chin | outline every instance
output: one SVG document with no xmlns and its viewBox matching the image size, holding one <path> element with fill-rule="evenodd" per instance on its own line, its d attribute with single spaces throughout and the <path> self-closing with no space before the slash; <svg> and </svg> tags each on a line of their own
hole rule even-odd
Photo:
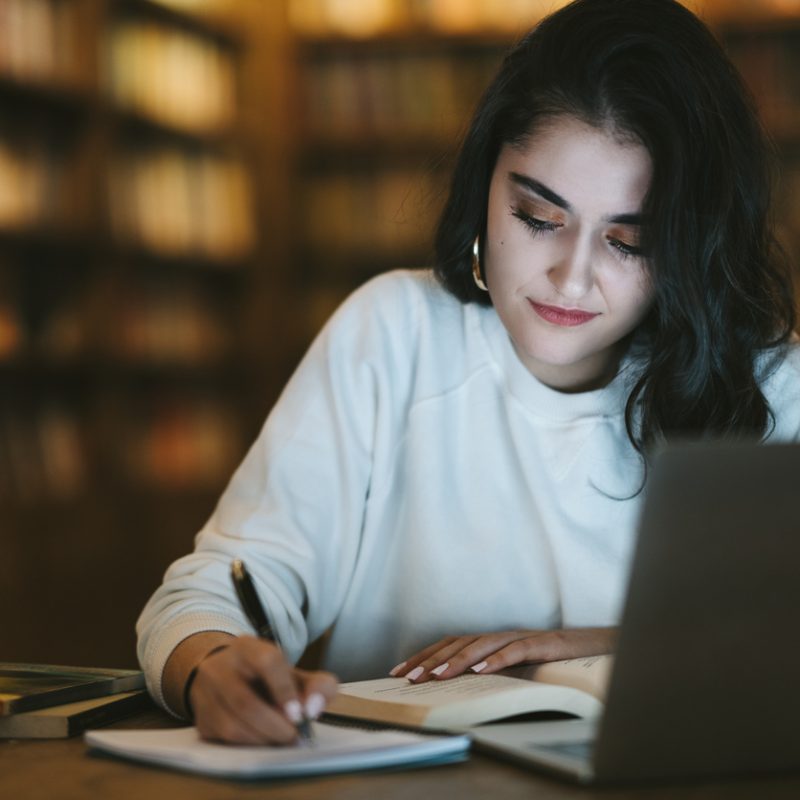
<svg viewBox="0 0 800 800">
<path fill-rule="evenodd" d="M 549 348 L 533 347 L 525 351 L 527 357 L 532 360 L 546 366 L 556 368 L 560 367 L 569 368 L 574 367 L 590 358 L 595 354 L 579 351 L 571 351 L 558 348 Z"/>
</svg>

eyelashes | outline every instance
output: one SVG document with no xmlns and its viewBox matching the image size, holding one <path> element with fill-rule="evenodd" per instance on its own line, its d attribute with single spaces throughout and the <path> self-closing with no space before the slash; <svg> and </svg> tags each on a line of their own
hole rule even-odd
<svg viewBox="0 0 800 800">
<path fill-rule="evenodd" d="M 534 237 L 544 234 L 556 232 L 559 228 L 564 227 L 562 223 L 545 220 L 532 216 L 520 208 L 511 206 L 511 214 L 521 222 Z M 616 252 L 619 257 L 623 260 L 633 257 L 641 257 L 645 255 L 642 248 L 625 242 L 615 237 L 607 237 L 607 242 Z"/>
<path fill-rule="evenodd" d="M 535 235 L 548 232 L 553 232 L 563 226 L 559 223 L 539 219 L 531 216 L 519 208 L 511 207 L 511 214 L 518 219 Z"/>
<path fill-rule="evenodd" d="M 640 248 L 626 243 L 612 237 L 608 239 L 609 245 L 616 249 L 622 258 L 625 259 L 632 257 L 640 257 L 644 255 L 644 251 Z"/>
</svg>

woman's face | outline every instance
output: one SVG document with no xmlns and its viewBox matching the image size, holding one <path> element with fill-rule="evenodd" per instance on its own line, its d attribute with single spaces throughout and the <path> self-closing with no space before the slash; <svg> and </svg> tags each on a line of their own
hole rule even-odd
<svg viewBox="0 0 800 800">
<path fill-rule="evenodd" d="M 642 206 L 651 181 L 652 165 L 648 151 L 640 144 L 615 138 L 611 133 L 590 126 L 570 116 L 559 116 L 546 123 L 520 147 L 503 146 L 490 185 L 487 233 L 483 256 L 484 273 L 493 304 L 510 336 L 519 357 L 532 374 L 546 384 L 563 391 L 581 391 L 600 387 L 614 376 L 620 354 L 620 341 L 640 324 L 652 303 L 653 291 L 648 277 L 647 262 L 640 249 Z"/>
</svg>

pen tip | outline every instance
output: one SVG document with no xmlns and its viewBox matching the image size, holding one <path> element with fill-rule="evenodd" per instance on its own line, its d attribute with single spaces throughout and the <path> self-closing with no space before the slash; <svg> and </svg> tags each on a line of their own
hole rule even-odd
<svg viewBox="0 0 800 800">
<path fill-rule="evenodd" d="M 297 728 L 301 741 L 305 744 L 313 746 L 315 744 L 313 730 L 310 720 L 308 718 L 304 718 L 297 724 Z"/>
</svg>

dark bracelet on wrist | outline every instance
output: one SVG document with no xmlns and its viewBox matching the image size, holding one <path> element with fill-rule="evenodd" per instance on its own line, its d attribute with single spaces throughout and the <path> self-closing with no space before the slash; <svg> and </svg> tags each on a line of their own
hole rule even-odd
<svg viewBox="0 0 800 800">
<path fill-rule="evenodd" d="M 199 667 L 205 660 L 214 654 L 230 646 L 228 643 L 216 646 L 207 652 L 195 665 L 190 671 L 185 682 L 183 693 L 183 704 L 185 715 L 189 721 L 194 721 L 194 715 L 192 706 L 190 700 L 190 691 L 196 678 Z"/>
</svg>

